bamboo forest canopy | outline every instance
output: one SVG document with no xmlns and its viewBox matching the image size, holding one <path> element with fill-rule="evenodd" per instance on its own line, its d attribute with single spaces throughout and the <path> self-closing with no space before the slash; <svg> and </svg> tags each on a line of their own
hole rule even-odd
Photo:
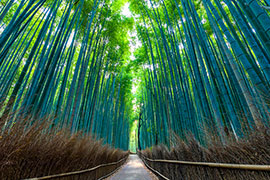
<svg viewBox="0 0 270 180">
<path fill-rule="evenodd" d="M 1 70 L 1 89 L 2 113 L 1 122 L 6 123 L 6 129 L 16 122 L 31 116 L 28 123 L 32 124 L 47 116 L 53 117 L 52 123 L 50 128 L 69 129 L 71 133 L 82 132 L 86 134 L 91 134 L 116 148 L 128 149 L 129 135 L 129 116 L 133 113 L 130 101 L 131 87 L 131 79 L 129 63 L 129 40 L 128 30 L 132 29 L 134 22 L 132 18 L 128 18 L 120 15 L 121 7 L 125 1 L 102 1 L 98 0 L 80 1 L 69 1 L 24 0 L 2 2 L 1 17 L 1 58 L 0 62 Z M 127 136 L 118 136 L 125 133 Z"/>
<path fill-rule="evenodd" d="M 13 124 L 27 119 L 26 127 L 35 123 L 42 123 L 46 117 L 52 118 L 50 128 L 59 130 L 67 129 L 72 133 L 90 134 L 115 148 L 128 149 L 132 127 L 135 121 L 138 126 L 138 147 L 144 148 L 163 143 L 168 146 L 172 145 L 175 134 L 184 140 L 188 134 L 193 134 L 195 138 L 207 146 L 209 133 L 226 144 L 227 137 L 238 140 L 257 128 L 269 125 L 270 92 L 270 20 L 268 8 L 270 4 L 268 0 L 135 0 L 0 0 L 0 100 L 1 104 L 0 121 L 6 129 L 11 128 Z M 130 15 L 126 15 L 122 9 L 129 6 Z"/>
</svg>

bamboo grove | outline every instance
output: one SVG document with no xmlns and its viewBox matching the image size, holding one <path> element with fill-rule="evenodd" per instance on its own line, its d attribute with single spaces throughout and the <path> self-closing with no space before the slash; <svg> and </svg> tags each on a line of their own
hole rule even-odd
<svg viewBox="0 0 270 180">
<path fill-rule="evenodd" d="M 68 129 L 71 135 L 80 132 L 84 135 L 91 135 L 114 147 L 127 150 L 129 144 L 130 124 L 137 118 L 139 122 L 138 133 L 139 146 L 142 149 L 163 143 L 168 146 L 172 145 L 175 134 L 185 140 L 187 135 L 192 134 L 201 143 L 206 145 L 213 138 L 225 144 L 228 139 L 236 140 L 263 126 L 268 127 L 270 118 L 270 33 L 269 0 L 137 0 L 0 0 L 0 121 L 7 132 L 15 124 L 27 119 L 25 129 L 34 124 L 50 120 L 49 129 L 59 130 Z M 137 48 L 134 52 L 135 59 L 130 60 L 130 34 L 135 31 L 142 46 Z M 121 7 L 128 2 L 134 17 L 130 18 L 120 15 Z M 133 101 L 131 89 L 134 78 L 140 80 L 136 96 L 137 101 Z"/>
<path fill-rule="evenodd" d="M 1 113 L 1 122 L 7 130 L 23 119 L 28 119 L 26 127 L 40 121 L 46 117 L 50 117 L 51 121 L 50 128 L 59 130 L 68 128 L 71 134 L 81 132 L 86 135 L 92 134 L 98 139 L 103 139 L 105 143 L 117 148 L 128 150 L 129 136 L 129 114 L 130 108 L 126 105 L 127 101 L 124 81 L 129 81 L 120 70 L 115 70 L 122 61 L 124 53 L 121 48 L 115 49 L 117 42 L 112 42 L 113 36 L 119 29 L 109 29 L 112 23 L 110 19 L 116 19 L 115 23 L 121 17 L 113 16 L 113 13 L 117 7 L 117 2 L 96 0 L 90 1 L 83 0 L 73 1 L 56 0 L 52 1 L 44 0 L 26 0 L 0 2 L 5 5 L 1 7 L 0 14 L 1 31 L 0 42 L 0 87 Z M 123 25 L 130 24 L 129 20 L 124 20 Z"/>
<path fill-rule="evenodd" d="M 145 73 L 142 84 L 141 115 L 139 121 L 139 145 L 142 149 L 163 143 L 169 146 L 173 143 L 173 137 L 177 135 L 184 139 L 188 135 L 192 134 L 201 144 L 206 144 L 210 141 L 212 136 L 224 143 L 229 139 L 238 139 L 263 126 L 269 126 L 270 99 L 269 95 L 270 89 L 269 83 L 270 73 L 270 21 L 269 12 L 264 8 L 270 5 L 270 1 L 242 0 L 203 0 L 199 1 L 193 0 L 162 0 L 158 1 L 150 0 L 132 4 L 140 19 L 136 22 L 137 30 L 143 45 L 140 55 L 149 61 L 144 64 Z"/>
</svg>

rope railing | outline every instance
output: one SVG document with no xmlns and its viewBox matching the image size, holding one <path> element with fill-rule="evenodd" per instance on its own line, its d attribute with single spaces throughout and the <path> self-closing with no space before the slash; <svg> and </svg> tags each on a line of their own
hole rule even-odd
<svg viewBox="0 0 270 180">
<path fill-rule="evenodd" d="M 246 170 L 261 171 L 270 171 L 270 165 L 259 165 L 241 164 L 221 163 L 205 162 L 200 162 L 184 161 L 172 160 L 156 159 L 152 159 L 148 158 L 141 154 L 140 155 L 141 159 L 148 160 L 146 161 L 153 162 L 165 163 L 176 164 L 190 165 L 197 166 L 205 166 L 215 168 L 219 168 L 236 169 Z"/>
<path fill-rule="evenodd" d="M 79 176 L 84 175 L 88 173 L 95 172 L 94 178 L 91 173 L 91 176 L 92 178 L 97 179 L 103 179 L 109 176 L 119 169 L 126 161 L 128 157 L 128 155 L 126 156 L 120 160 L 119 161 L 110 163 L 104 164 L 99 165 L 92 168 L 78 171 L 64 173 L 53 175 L 46 176 L 33 178 L 25 179 L 26 180 L 41 180 L 54 179 L 58 179 L 75 176 Z M 97 171 L 101 168 L 107 168 L 111 166 L 113 166 L 113 168 L 109 170 L 110 172 L 106 174 L 102 173 L 98 173 Z"/>
<path fill-rule="evenodd" d="M 161 177 L 165 180 L 171 180 L 165 176 L 158 171 L 153 168 L 145 162 L 145 159 L 142 159 L 143 162 L 148 169 L 152 171 L 152 172 L 160 177 Z"/>
</svg>

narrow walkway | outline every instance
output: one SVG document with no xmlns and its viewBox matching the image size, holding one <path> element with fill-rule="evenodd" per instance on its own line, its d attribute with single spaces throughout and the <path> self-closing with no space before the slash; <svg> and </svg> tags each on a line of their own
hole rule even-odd
<svg viewBox="0 0 270 180">
<path fill-rule="evenodd" d="M 158 178 L 147 169 L 144 165 L 140 158 L 136 155 L 130 155 L 128 161 L 119 171 L 109 178 L 107 179 L 112 180 L 158 180 Z"/>
</svg>

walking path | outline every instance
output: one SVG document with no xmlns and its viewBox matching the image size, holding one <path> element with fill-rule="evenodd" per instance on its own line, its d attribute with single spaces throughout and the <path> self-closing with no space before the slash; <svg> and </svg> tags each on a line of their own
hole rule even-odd
<svg viewBox="0 0 270 180">
<path fill-rule="evenodd" d="M 109 178 L 107 179 L 110 180 L 158 180 L 158 178 L 146 168 L 140 158 L 136 155 L 130 155 L 128 161 L 119 171 Z"/>
</svg>

